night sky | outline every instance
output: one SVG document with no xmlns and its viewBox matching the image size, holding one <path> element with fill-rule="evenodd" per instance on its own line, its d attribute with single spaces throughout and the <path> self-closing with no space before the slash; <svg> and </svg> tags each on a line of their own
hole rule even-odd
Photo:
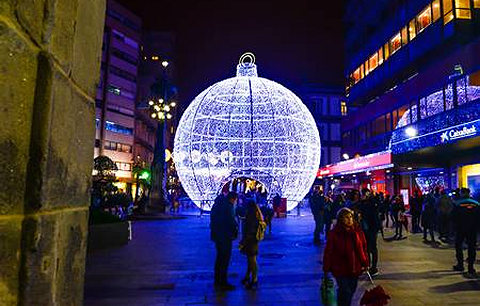
<svg viewBox="0 0 480 306">
<path fill-rule="evenodd" d="M 235 67 L 241 54 L 249 50 L 255 54 L 259 75 L 281 83 L 297 93 L 305 83 L 317 83 L 324 86 L 335 85 L 340 86 L 344 85 L 343 74 L 343 56 L 342 1 L 313 1 L 297 0 L 293 1 L 251 0 L 211 0 L 185 1 L 117 0 L 141 17 L 146 29 L 171 31 L 175 33 L 177 40 L 175 60 L 178 68 L 178 84 L 182 101 L 189 101 L 209 85 L 235 75 Z"/>
</svg>

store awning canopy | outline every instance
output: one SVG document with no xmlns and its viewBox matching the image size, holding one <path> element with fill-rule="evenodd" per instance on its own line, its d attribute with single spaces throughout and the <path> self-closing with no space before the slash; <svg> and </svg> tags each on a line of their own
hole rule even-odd
<svg viewBox="0 0 480 306">
<path fill-rule="evenodd" d="M 391 151 L 382 151 L 377 153 L 367 155 L 333 164 L 320 168 L 317 174 L 317 177 L 320 178 L 328 176 L 343 175 L 370 171 L 391 168 L 395 165 L 392 164 L 392 156 Z"/>
</svg>

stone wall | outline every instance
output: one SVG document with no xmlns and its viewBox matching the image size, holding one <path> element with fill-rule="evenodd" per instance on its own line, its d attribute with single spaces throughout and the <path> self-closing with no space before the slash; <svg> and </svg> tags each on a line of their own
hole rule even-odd
<svg viewBox="0 0 480 306">
<path fill-rule="evenodd" d="M 0 180 L 0 305 L 82 305 L 90 182 L 91 178 L 95 125 L 95 92 L 99 77 L 105 10 L 105 0 L 0 0 Z"/>
</svg>

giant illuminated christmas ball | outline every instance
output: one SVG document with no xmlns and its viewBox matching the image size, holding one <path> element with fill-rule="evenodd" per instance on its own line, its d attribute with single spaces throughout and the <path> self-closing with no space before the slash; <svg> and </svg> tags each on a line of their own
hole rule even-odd
<svg viewBox="0 0 480 306">
<path fill-rule="evenodd" d="M 183 187 L 195 204 L 203 209 L 208 210 L 224 185 L 235 178 L 245 177 L 254 179 L 264 184 L 270 199 L 277 194 L 287 199 L 287 209 L 291 210 L 302 200 L 309 190 L 315 178 L 320 162 L 320 138 L 315 121 L 308 109 L 295 94 L 278 83 L 257 76 L 257 72 L 253 54 L 247 53 L 242 56 L 237 67 L 237 76 L 214 84 L 198 95 L 187 108 L 180 120 L 174 141 L 174 160 L 179 177 Z"/>
</svg>

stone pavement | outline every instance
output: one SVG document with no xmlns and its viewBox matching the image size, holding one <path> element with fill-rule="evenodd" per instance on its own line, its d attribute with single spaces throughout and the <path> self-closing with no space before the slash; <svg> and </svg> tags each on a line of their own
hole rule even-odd
<svg viewBox="0 0 480 306">
<path fill-rule="evenodd" d="M 85 305 L 204 305 L 208 304 L 229 305 L 320 305 L 319 283 L 322 276 L 321 263 L 323 246 L 317 247 L 312 244 L 311 235 L 314 225 L 311 217 L 292 217 L 274 220 L 273 234 L 267 236 L 260 246 L 259 265 L 259 289 L 255 291 L 246 291 L 239 284 L 246 267 L 246 259 L 234 248 L 229 278 L 231 283 L 238 285 L 235 291 L 219 293 L 213 289 L 214 244 L 209 241 L 208 215 L 202 218 L 192 216 L 181 220 L 141 221 L 133 222 L 133 240 L 126 246 L 120 248 L 96 251 L 88 254 L 85 291 Z M 480 305 L 480 280 L 467 280 L 460 274 L 451 271 L 455 250 L 441 246 L 436 248 L 423 244 L 419 235 L 410 235 L 407 240 L 388 242 L 380 241 L 380 275 L 375 279 L 393 296 L 390 305 Z M 369 282 L 362 280 L 355 296 L 355 305 Z"/>
</svg>

